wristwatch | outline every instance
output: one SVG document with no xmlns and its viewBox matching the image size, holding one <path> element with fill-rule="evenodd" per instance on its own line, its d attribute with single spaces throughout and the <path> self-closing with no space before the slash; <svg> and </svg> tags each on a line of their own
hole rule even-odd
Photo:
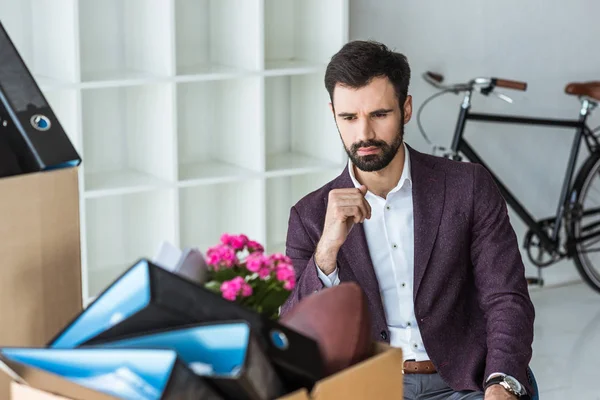
<svg viewBox="0 0 600 400">
<path fill-rule="evenodd" d="M 524 388 L 518 380 L 509 375 L 499 375 L 491 378 L 487 381 L 485 385 L 485 389 L 492 385 L 497 384 L 501 385 L 505 390 L 519 398 L 525 394 Z"/>
</svg>

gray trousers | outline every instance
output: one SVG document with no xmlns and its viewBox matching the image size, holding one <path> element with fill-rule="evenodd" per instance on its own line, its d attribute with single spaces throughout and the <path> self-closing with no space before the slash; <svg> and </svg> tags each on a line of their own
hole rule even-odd
<svg viewBox="0 0 600 400">
<path fill-rule="evenodd" d="M 436 372 L 435 374 L 404 374 L 404 400 L 483 400 L 484 396 L 483 392 L 471 392 L 467 391 L 457 392 L 453 391 L 442 379 Z"/>
</svg>

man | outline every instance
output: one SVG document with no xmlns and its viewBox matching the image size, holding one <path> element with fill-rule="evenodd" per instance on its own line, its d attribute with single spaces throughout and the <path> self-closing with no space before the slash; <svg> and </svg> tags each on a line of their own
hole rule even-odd
<svg viewBox="0 0 600 400">
<path fill-rule="evenodd" d="M 372 318 L 373 338 L 402 348 L 405 356 L 405 399 L 515 399 L 533 393 L 526 372 L 532 353 L 534 310 L 529 295 L 515 233 L 510 224 L 505 203 L 489 173 L 478 164 L 457 162 L 420 153 L 404 143 L 403 127 L 411 119 L 412 99 L 408 92 L 410 69 L 405 57 L 376 42 L 356 41 L 346 44 L 331 60 L 325 73 L 325 84 L 331 99 L 330 107 L 349 160 L 348 165 L 337 178 L 303 198 L 291 209 L 287 240 L 287 254 L 293 261 L 297 276 L 297 286 L 282 309 L 282 315 L 309 294 L 344 281 L 355 281 L 364 289 Z"/>
</svg>

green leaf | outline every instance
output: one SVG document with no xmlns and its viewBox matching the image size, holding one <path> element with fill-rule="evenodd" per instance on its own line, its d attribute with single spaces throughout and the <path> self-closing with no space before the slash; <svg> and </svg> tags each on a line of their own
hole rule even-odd
<svg viewBox="0 0 600 400">
<path fill-rule="evenodd" d="M 203 286 L 206 288 L 210 290 L 215 292 L 220 293 L 220 290 L 221 282 L 215 281 L 213 280 L 208 282 Z"/>
<path fill-rule="evenodd" d="M 266 309 L 271 310 L 275 312 L 283 305 L 288 298 L 290 294 L 290 292 L 286 290 L 281 287 L 276 287 L 271 290 L 268 293 L 261 302 L 261 305 Z"/>
<path fill-rule="evenodd" d="M 242 275 L 234 269 L 232 268 L 230 269 L 222 269 L 215 271 L 212 273 L 213 279 L 218 281 L 222 283 L 222 282 L 230 280 L 236 277 Z"/>
</svg>

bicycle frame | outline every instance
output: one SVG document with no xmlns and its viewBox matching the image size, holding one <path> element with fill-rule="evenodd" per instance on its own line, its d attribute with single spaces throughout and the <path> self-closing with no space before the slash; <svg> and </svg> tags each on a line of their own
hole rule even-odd
<svg viewBox="0 0 600 400">
<path fill-rule="evenodd" d="M 600 144 L 586 123 L 591 105 L 587 100 L 583 100 L 579 118 L 571 120 L 565 119 L 549 119 L 493 114 L 474 113 L 470 112 L 472 92 L 468 91 L 463 101 L 453 137 L 451 148 L 454 154 L 462 153 L 471 161 L 482 165 L 490 172 L 506 202 L 518 215 L 532 231 L 536 233 L 545 249 L 552 253 L 557 253 L 559 246 L 559 233 L 561 226 L 562 217 L 564 213 L 571 187 L 579 150 L 582 139 L 586 138 L 586 143 L 590 152 L 600 149 Z M 561 191 L 554 223 L 554 228 L 550 236 L 534 218 L 526 208 L 510 191 L 493 171 L 479 156 L 463 136 L 466 122 L 470 120 L 482 122 L 507 123 L 525 125 L 548 126 L 572 129 L 576 130 Z"/>
</svg>

